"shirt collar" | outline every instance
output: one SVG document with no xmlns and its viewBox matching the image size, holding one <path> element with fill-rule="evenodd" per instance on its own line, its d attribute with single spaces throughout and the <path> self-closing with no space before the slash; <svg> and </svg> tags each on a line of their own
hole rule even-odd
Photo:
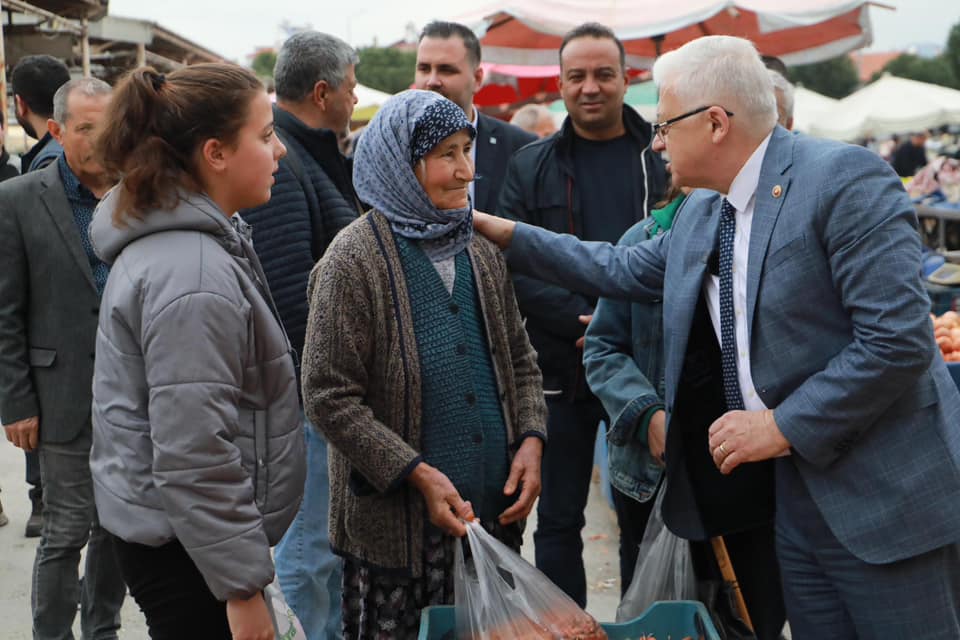
<svg viewBox="0 0 960 640">
<path fill-rule="evenodd" d="M 73 172 L 66 160 L 65 154 L 61 154 L 58 158 L 58 162 L 60 174 L 66 194 L 69 199 L 100 201 L 87 187 L 82 184 Z"/>
<path fill-rule="evenodd" d="M 772 135 L 772 130 L 757 147 L 732 182 L 726 198 L 739 212 L 745 212 L 758 187 L 764 157 Z"/>
</svg>

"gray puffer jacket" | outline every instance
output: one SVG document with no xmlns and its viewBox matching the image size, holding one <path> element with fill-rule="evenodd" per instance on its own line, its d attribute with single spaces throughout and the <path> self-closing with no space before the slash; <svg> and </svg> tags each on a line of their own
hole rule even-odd
<svg viewBox="0 0 960 640">
<path fill-rule="evenodd" d="M 218 600 L 250 597 L 272 581 L 274 571 L 269 547 L 279 541 L 298 510 L 305 479 L 304 443 L 293 360 L 288 340 L 274 311 L 262 270 L 239 218 L 232 223 L 208 197 L 185 193 L 174 211 L 153 211 L 119 229 L 111 221 L 119 190 L 115 189 L 100 204 L 89 229 L 98 256 L 113 267 L 102 298 L 97 336 L 92 415 L 95 436 L 91 457 L 96 502 L 102 527 L 128 542 L 158 546 L 177 538 L 182 543 Z"/>
</svg>

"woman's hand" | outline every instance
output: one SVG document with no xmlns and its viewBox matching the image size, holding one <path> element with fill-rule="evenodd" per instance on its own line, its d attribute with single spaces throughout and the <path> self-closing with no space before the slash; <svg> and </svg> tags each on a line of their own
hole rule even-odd
<svg viewBox="0 0 960 640">
<path fill-rule="evenodd" d="M 508 249 L 511 243 L 516 222 L 474 210 L 473 215 L 473 222 L 475 230 L 497 245 L 502 249 Z"/>
<path fill-rule="evenodd" d="M 509 476 L 504 489 L 504 494 L 510 496 L 514 495 L 519 485 L 522 489 L 520 495 L 516 502 L 499 516 L 499 521 L 503 526 L 527 517 L 531 511 L 535 502 L 541 491 L 541 463 L 543 447 L 543 442 L 540 438 L 531 436 L 524 439 L 513 460 Z"/>
<path fill-rule="evenodd" d="M 274 628 L 267 606 L 262 594 L 258 593 L 249 599 L 228 599 L 226 608 L 228 621 L 233 640 L 274 640 L 275 635 Z"/>
<path fill-rule="evenodd" d="M 459 537 L 466 535 L 466 528 L 461 520 L 469 521 L 475 518 L 470 502 L 464 501 L 448 477 L 437 469 L 421 461 L 410 475 L 409 480 L 421 493 L 425 500 L 428 511 L 430 522 L 452 536 Z"/>
</svg>

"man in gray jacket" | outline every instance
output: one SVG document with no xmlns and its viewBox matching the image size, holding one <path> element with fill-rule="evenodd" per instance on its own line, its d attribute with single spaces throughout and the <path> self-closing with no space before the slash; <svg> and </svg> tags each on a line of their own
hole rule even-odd
<svg viewBox="0 0 960 640">
<path fill-rule="evenodd" d="M 0 184 L 0 255 L 4 260 L 0 275 L 0 409 L 8 441 L 28 452 L 39 448 L 45 515 L 33 578 L 33 631 L 35 640 L 69 638 L 79 602 L 84 638 L 116 638 L 125 591 L 110 542 L 99 525 L 93 495 L 89 463 L 92 434 L 90 411 L 94 345 L 100 298 L 109 270 L 94 254 L 86 232 L 95 207 L 112 184 L 92 155 L 92 139 L 109 99 L 110 87 L 97 79 L 68 81 L 55 95 L 53 119 L 48 122 L 51 135 L 64 147 L 64 154 L 46 168 Z M 82 547 L 87 546 L 84 583 L 77 576 Z"/>
</svg>

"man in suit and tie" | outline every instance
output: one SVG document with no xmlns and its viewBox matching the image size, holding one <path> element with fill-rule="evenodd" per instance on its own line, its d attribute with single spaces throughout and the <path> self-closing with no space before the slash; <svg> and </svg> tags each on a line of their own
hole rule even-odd
<svg viewBox="0 0 960 640">
<path fill-rule="evenodd" d="M 477 131 L 472 151 L 476 177 L 469 187 L 473 207 L 481 211 L 494 211 L 498 202 L 509 158 L 517 150 L 538 138 L 517 127 L 480 113 L 473 103 L 474 96 L 481 86 L 484 72 L 481 66 L 481 47 L 475 34 L 467 27 L 458 23 L 434 21 L 424 27 L 419 38 L 415 78 L 416 89 L 436 91 L 462 108 Z"/>
<path fill-rule="evenodd" d="M 110 96 L 110 86 L 99 80 L 87 78 L 67 82 L 56 92 L 49 130 L 65 152 L 45 168 L 0 184 L 0 332 L 0 408 L 7 439 L 27 452 L 38 448 L 43 485 L 44 517 L 32 584 L 33 636 L 37 640 L 73 638 L 71 628 L 79 606 L 84 638 L 116 638 L 125 589 L 108 535 L 98 526 L 89 463 L 92 434 L 90 411 L 94 350 L 100 298 L 109 270 L 94 254 L 87 231 L 95 206 L 112 184 L 93 154 L 93 141 Z M 83 582 L 77 576 L 83 546 L 87 547 Z"/>
<path fill-rule="evenodd" d="M 859 147 L 794 135 L 777 125 L 771 82 L 751 42 L 710 35 L 663 56 L 653 68 L 660 94 L 657 148 L 666 149 L 677 184 L 706 189 L 692 192 L 678 212 L 671 233 L 631 247 L 590 244 L 498 218 L 478 216 L 477 227 L 510 250 L 512 268 L 596 295 L 640 300 L 663 297 L 668 480 L 662 514 L 670 530 L 686 538 L 705 538 L 773 519 L 788 618 L 795 638 L 960 638 L 960 397 L 933 339 L 928 300 L 919 276 L 920 243 L 915 212 L 896 175 L 879 157 Z"/>
</svg>

